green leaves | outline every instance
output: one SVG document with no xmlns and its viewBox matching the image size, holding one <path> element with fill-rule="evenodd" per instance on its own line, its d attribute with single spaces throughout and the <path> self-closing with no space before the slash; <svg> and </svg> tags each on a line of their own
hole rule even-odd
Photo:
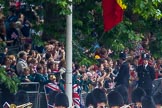
<svg viewBox="0 0 162 108">
<path fill-rule="evenodd" d="M 33 44 L 39 47 L 44 45 L 44 43 L 41 38 L 41 36 L 37 35 L 36 35 L 32 36 L 32 38 Z"/>
<path fill-rule="evenodd" d="M 152 17 L 159 20 L 162 18 L 162 14 L 160 9 L 160 5 L 162 2 L 162 0 L 151 0 L 153 1 L 149 0 L 135 0 L 134 8 L 132 8 L 133 12 L 138 14 L 142 16 L 143 18 L 147 19 Z"/>
<path fill-rule="evenodd" d="M 61 15 L 67 15 L 71 14 L 71 11 L 69 7 L 67 6 L 73 4 L 67 0 L 56 0 L 56 3 L 60 8 L 61 9 L 59 13 Z"/>
<path fill-rule="evenodd" d="M 159 20 L 162 18 L 162 14 L 160 9 L 157 9 L 156 11 L 155 18 Z"/>
<path fill-rule="evenodd" d="M 8 76 L 4 68 L 2 67 L 0 67 L 0 83 L 4 83 L 6 87 L 10 90 L 11 93 L 16 93 L 18 89 L 18 84 L 19 86 L 20 82 L 16 75 L 11 76 L 13 77 Z"/>
<path fill-rule="evenodd" d="M 83 65 L 89 66 L 93 64 L 95 64 L 93 63 L 97 61 L 90 59 L 87 57 L 83 57 L 81 61 L 79 63 L 80 66 Z"/>
<path fill-rule="evenodd" d="M 152 3 L 156 6 L 158 6 L 161 2 L 162 4 L 162 0 L 152 0 Z"/>
<path fill-rule="evenodd" d="M 162 24 L 160 20 L 161 20 L 162 16 L 162 0 L 123 0 L 123 2 L 127 4 L 127 9 L 125 10 L 124 17 L 123 21 L 112 29 L 112 30 L 104 34 L 103 31 L 103 20 L 102 11 L 101 0 L 72 0 L 72 2 L 68 0 L 26 0 L 27 2 L 39 4 L 43 4 L 44 8 L 44 16 L 45 24 L 43 25 L 43 29 L 44 33 L 43 37 L 48 37 L 48 39 L 55 39 L 65 41 L 66 21 L 66 15 L 72 14 L 68 6 L 72 4 L 73 4 L 73 41 L 75 41 L 79 47 L 84 48 L 90 48 L 95 44 L 93 43 L 97 42 L 108 48 L 112 48 L 115 51 L 119 51 L 125 48 L 125 47 L 129 47 L 133 48 L 134 44 L 130 43 L 134 41 L 136 42 L 141 41 L 141 40 L 144 36 L 145 32 L 146 33 L 152 32 L 155 36 L 157 40 L 156 39 L 157 42 L 152 45 L 151 50 L 156 53 L 155 49 L 159 50 L 160 53 L 162 53 L 162 49 L 158 46 L 161 45 L 161 39 L 162 35 L 158 35 L 161 33 L 160 27 L 161 29 Z M 76 59 L 84 58 L 86 58 L 81 55 L 82 54 L 82 50 L 77 50 L 77 52 L 75 47 L 74 51 Z M 35 37 L 36 43 L 41 44 L 41 38 L 39 37 Z M 6 0 L 0 0 L 2 3 L 6 2 Z M 158 43 L 160 45 L 155 45 Z M 85 59 L 82 60 L 86 61 Z"/>
<path fill-rule="evenodd" d="M 121 41 L 117 39 L 118 40 L 113 40 L 111 48 L 115 50 L 116 51 L 120 51 L 124 49 L 124 47 L 125 49 L 124 44 L 123 45 Z"/>
</svg>

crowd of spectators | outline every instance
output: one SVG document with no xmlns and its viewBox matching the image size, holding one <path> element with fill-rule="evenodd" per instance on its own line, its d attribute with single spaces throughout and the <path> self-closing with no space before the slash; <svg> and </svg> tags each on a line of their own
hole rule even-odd
<svg viewBox="0 0 162 108">
<path fill-rule="evenodd" d="M 129 104 L 133 100 L 131 95 L 133 91 L 139 87 L 144 90 L 148 90 L 142 84 L 140 87 L 140 81 L 145 83 L 146 85 L 149 80 L 150 76 L 145 80 L 141 79 L 141 76 L 145 76 L 151 75 L 151 73 L 145 74 L 141 74 L 146 71 L 137 70 L 142 66 L 144 59 L 144 54 L 138 55 L 140 56 L 135 56 L 135 54 L 131 55 L 129 49 L 127 49 L 121 53 L 118 60 L 114 60 L 108 56 L 106 48 L 99 48 L 93 57 L 98 60 L 98 64 L 94 64 L 90 66 L 82 65 L 76 64 L 78 63 L 73 63 L 73 84 L 78 84 L 81 88 L 81 93 L 91 93 L 94 89 L 99 88 L 103 90 L 107 94 L 111 93 L 111 90 L 114 90 L 121 86 L 126 88 L 126 94 L 125 100 L 125 104 Z M 5 54 L 2 64 L 1 62 L 1 67 L 4 67 L 6 71 L 9 76 L 15 75 L 19 78 L 21 82 L 39 82 L 43 88 L 43 86 L 48 83 L 53 83 L 59 86 L 60 90 L 64 92 L 65 88 L 65 80 L 66 68 L 65 53 L 64 44 L 60 43 L 55 40 L 51 40 L 46 44 L 44 53 L 39 53 L 35 50 L 32 49 L 32 45 L 29 43 L 24 44 L 24 49 L 20 51 L 15 55 L 8 55 L 6 51 Z M 160 59 L 155 60 L 150 54 L 146 53 L 147 57 L 148 64 L 154 71 L 153 75 L 153 79 L 151 79 L 151 82 L 156 79 L 161 78 L 161 70 L 162 60 Z M 158 92 L 150 94 L 150 92 L 155 92 L 151 89 L 145 93 L 149 92 L 150 96 L 157 95 Z M 125 65 L 127 65 L 127 70 L 121 71 L 121 69 L 125 69 Z M 121 88 L 118 92 L 125 90 L 125 89 Z M 127 62 L 123 67 L 122 66 L 123 62 Z M 108 96 L 108 100 L 112 100 Z M 151 85 L 152 87 L 152 82 Z"/>
<path fill-rule="evenodd" d="M 136 104 L 137 108 L 141 108 L 142 104 L 144 106 L 142 108 L 155 108 L 154 104 L 162 106 L 162 101 L 161 97 L 157 99 L 157 96 L 161 95 L 162 91 L 154 93 L 154 91 L 143 86 L 148 84 L 150 88 L 150 84 L 154 80 L 162 77 L 162 58 L 155 59 L 148 50 L 145 49 L 146 44 L 138 44 L 137 48 L 131 49 L 127 48 L 119 54 L 119 59 L 115 60 L 111 57 L 113 52 L 109 49 L 102 47 L 96 49 L 95 53 L 91 54 L 93 58 L 99 62 L 90 66 L 83 65 L 79 65 L 79 63 L 73 63 L 72 71 L 73 77 L 73 84 L 79 85 L 81 89 L 81 93 L 88 93 L 86 99 L 85 106 L 89 107 L 100 108 L 106 106 L 108 102 L 110 107 L 117 106 L 122 107 L 120 106 L 126 105 L 130 106 Z M 1 67 L 5 68 L 6 72 L 10 77 L 15 76 L 22 82 L 39 82 L 42 87 L 48 83 L 53 83 L 59 86 L 59 87 L 63 93 L 65 90 L 65 80 L 66 69 L 65 52 L 65 48 L 64 44 L 56 40 L 49 40 L 44 47 L 44 52 L 40 53 L 32 47 L 32 43 L 26 42 L 17 54 L 8 54 L 7 48 L 4 49 L 0 64 Z M 1 10 L 0 15 L 0 41 L 8 41 L 7 45 L 11 45 L 10 41 L 12 41 L 12 44 L 15 44 L 20 41 L 20 37 L 29 37 L 32 25 L 28 19 L 26 19 L 24 14 L 15 11 L 15 8 L 11 7 L 9 10 L 8 16 L 6 18 L 3 14 Z M 6 93 L 3 97 L 3 102 L 7 101 L 11 103 L 13 102 L 11 95 L 7 96 Z M 146 59 L 149 70 L 144 70 L 142 66 Z M 147 105 L 150 101 L 154 103 L 153 104 Z M 2 95 L 4 91 L 2 86 Z M 150 83 L 147 82 L 149 78 Z M 39 89 L 42 91 L 44 89 Z M 124 95 L 122 94 L 124 91 Z M 146 78 L 146 80 L 143 79 Z M 161 107 L 156 107 L 157 108 Z"/>
<path fill-rule="evenodd" d="M 33 6 L 23 2 L 20 0 L 11 0 L 9 4 L 11 5 L 9 7 L 5 7 L 1 6 L 0 9 L 0 42 L 8 46 L 15 45 L 16 45 L 20 46 L 20 50 L 22 48 L 22 44 L 27 41 L 31 41 L 31 35 L 35 33 L 36 32 L 32 29 L 33 25 L 34 24 L 30 23 L 34 21 L 37 25 L 38 23 L 40 24 L 42 20 L 40 20 L 40 16 L 37 13 L 35 8 L 36 6 L 34 8 Z M 8 9 L 5 11 L 4 11 L 5 9 L 4 8 Z M 41 7 L 39 6 L 37 6 L 37 8 Z M 1 45 L 2 47 L 2 44 Z"/>
</svg>

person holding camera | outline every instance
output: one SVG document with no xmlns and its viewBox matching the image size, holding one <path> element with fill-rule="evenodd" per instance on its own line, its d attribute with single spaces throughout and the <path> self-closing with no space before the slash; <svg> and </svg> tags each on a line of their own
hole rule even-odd
<svg viewBox="0 0 162 108">
<path fill-rule="evenodd" d="M 144 89 L 146 93 L 146 94 L 151 96 L 152 94 L 152 82 L 155 78 L 155 70 L 150 64 L 149 66 L 149 62 L 148 62 L 150 57 L 149 56 L 148 54 L 142 54 L 142 57 L 143 61 L 142 65 L 141 65 L 137 67 L 138 81 L 138 87 L 140 87 Z"/>
</svg>

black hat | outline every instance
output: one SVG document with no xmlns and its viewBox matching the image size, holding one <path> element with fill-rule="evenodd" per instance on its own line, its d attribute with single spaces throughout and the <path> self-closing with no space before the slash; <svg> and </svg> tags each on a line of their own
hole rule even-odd
<svg viewBox="0 0 162 108">
<path fill-rule="evenodd" d="M 162 105 L 162 92 L 157 92 L 153 97 L 154 100 L 156 105 Z"/>
<path fill-rule="evenodd" d="M 143 96 L 141 100 L 142 102 L 142 108 L 156 108 L 155 103 L 152 97 L 150 96 Z"/>
<path fill-rule="evenodd" d="M 145 60 L 149 60 L 150 57 L 149 54 L 145 53 L 142 54 L 142 59 Z"/>
<path fill-rule="evenodd" d="M 108 99 L 108 103 L 110 107 L 115 106 L 120 106 L 120 107 L 124 105 L 124 101 L 120 93 L 116 91 L 112 90 L 114 91 L 110 91 L 107 97 Z"/>
<path fill-rule="evenodd" d="M 128 104 L 128 90 L 126 86 L 122 85 L 119 85 L 115 87 L 114 90 L 120 93 L 123 98 L 124 102 L 124 104 Z"/>
<path fill-rule="evenodd" d="M 93 97 L 93 94 L 92 93 L 88 93 L 86 97 L 86 101 L 85 104 L 87 108 L 89 105 L 94 105 L 94 101 L 92 97 Z"/>
<path fill-rule="evenodd" d="M 97 88 L 95 88 L 92 92 L 93 97 L 95 105 L 98 103 L 103 103 L 101 102 L 107 103 L 107 100 L 106 95 L 104 91 L 104 90 Z"/>
<path fill-rule="evenodd" d="M 132 92 L 132 102 L 136 103 L 137 102 L 141 102 L 142 95 L 143 96 L 147 95 L 146 94 L 146 92 L 144 91 L 145 90 L 139 87 L 135 88 Z"/>
<path fill-rule="evenodd" d="M 69 101 L 67 95 L 64 93 L 58 93 L 55 97 L 55 106 L 60 106 L 69 107 Z"/>
<path fill-rule="evenodd" d="M 126 58 L 126 53 L 124 52 L 120 52 L 119 57 L 120 59 L 125 60 Z"/>
</svg>

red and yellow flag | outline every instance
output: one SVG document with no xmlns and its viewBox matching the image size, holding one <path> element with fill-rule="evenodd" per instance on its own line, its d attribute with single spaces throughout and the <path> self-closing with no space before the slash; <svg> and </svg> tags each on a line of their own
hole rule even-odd
<svg viewBox="0 0 162 108">
<path fill-rule="evenodd" d="M 123 18 L 124 9 L 126 9 L 126 4 L 125 6 L 122 2 L 122 0 L 102 0 L 103 15 L 104 23 L 104 30 L 105 32 L 110 30 L 124 19 Z"/>
</svg>

